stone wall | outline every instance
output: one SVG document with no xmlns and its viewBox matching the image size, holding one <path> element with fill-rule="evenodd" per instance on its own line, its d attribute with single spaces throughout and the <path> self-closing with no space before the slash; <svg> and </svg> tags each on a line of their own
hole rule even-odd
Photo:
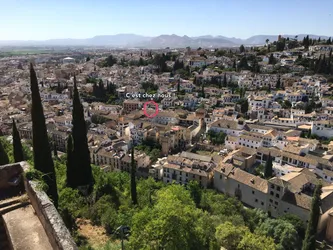
<svg viewBox="0 0 333 250">
<path fill-rule="evenodd" d="M 39 190 L 37 183 L 33 181 L 29 181 L 23 177 L 23 173 L 29 169 L 29 164 L 25 162 L 18 163 L 0 166 L 0 191 L 4 191 L 7 193 L 14 187 L 7 183 L 15 177 L 20 176 L 24 181 L 24 186 L 25 190 L 28 195 L 30 202 L 34 209 L 48 237 L 49 241 L 52 246 L 54 250 L 79 250 L 75 243 L 69 231 L 66 227 L 61 217 L 56 209 L 44 191 Z"/>
<path fill-rule="evenodd" d="M 62 219 L 53 204 L 48 197 L 45 192 L 38 190 L 37 183 L 33 181 L 29 181 L 25 179 L 25 188 L 28 195 L 31 203 L 44 228 L 47 235 L 52 246 L 56 250 L 77 250 L 78 248 L 75 243 L 69 231 L 64 224 Z"/>
</svg>

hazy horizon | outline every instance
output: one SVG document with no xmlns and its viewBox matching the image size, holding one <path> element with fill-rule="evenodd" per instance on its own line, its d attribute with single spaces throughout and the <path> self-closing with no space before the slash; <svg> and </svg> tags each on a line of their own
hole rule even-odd
<svg viewBox="0 0 333 250">
<path fill-rule="evenodd" d="M 296 1 L 284 0 L 271 2 L 259 0 L 250 1 L 246 0 L 232 1 L 217 0 L 195 1 L 184 0 L 180 2 L 175 0 L 159 1 L 146 0 L 141 2 L 132 0 L 117 2 L 102 0 L 91 1 L 83 0 L 74 0 L 70 1 L 58 0 L 43 1 L 39 0 L 13 1 L 0 0 L 3 11 L 1 15 L 2 21 L 0 25 L 1 33 L 0 40 L 23 40 L 74 39 L 82 39 L 100 35 L 123 34 L 139 34 L 145 36 L 157 36 L 163 34 L 169 34 L 186 35 L 191 37 L 209 34 L 215 36 L 219 35 L 244 39 L 258 34 L 315 34 L 328 36 L 333 35 L 333 17 L 331 13 L 333 6 L 333 0 L 323 0 L 319 2 L 312 0 Z"/>
<path fill-rule="evenodd" d="M 0 39 L 0 41 L 41 41 L 39 42 L 50 40 L 62 40 L 71 39 L 75 40 L 88 39 L 95 37 L 104 36 L 109 36 L 128 35 L 136 35 L 149 38 L 152 38 L 163 35 L 176 35 L 181 37 L 185 36 L 189 36 L 185 34 L 162 34 L 155 36 L 145 36 L 140 34 L 130 33 L 119 33 L 117 34 L 113 34 L 97 35 L 99 34 L 89 37 L 78 38 L 66 37 L 55 38 L 43 39 L 35 39 L 31 40 L 19 39 L 8 39 L 4 40 Z M 210 36 L 214 37 L 223 36 L 228 38 L 232 38 L 245 40 L 251 37 L 246 37 L 244 38 L 227 36 L 222 34 L 218 35 L 204 34 L 200 35 L 194 36 L 190 36 L 188 37 L 195 37 Z M 262 36 L 269 36 L 288 35 L 300 35 L 298 34 L 291 34 L 282 33 L 278 34 L 254 34 L 253 36 L 261 35 Z M 333 37 L 329 35 L 325 34 L 318 34 L 302 33 L 305 35 L 313 35 L 321 37 Z"/>
</svg>

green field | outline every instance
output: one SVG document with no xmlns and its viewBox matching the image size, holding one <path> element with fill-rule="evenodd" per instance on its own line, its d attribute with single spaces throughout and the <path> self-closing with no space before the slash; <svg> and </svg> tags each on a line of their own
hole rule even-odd
<svg viewBox="0 0 333 250">
<path fill-rule="evenodd" d="M 59 53 L 64 52 L 69 50 L 66 49 L 59 49 L 61 48 L 53 49 L 47 49 L 29 48 L 0 48 L 0 57 L 16 56 L 31 55 L 51 54 L 55 53 Z"/>
</svg>

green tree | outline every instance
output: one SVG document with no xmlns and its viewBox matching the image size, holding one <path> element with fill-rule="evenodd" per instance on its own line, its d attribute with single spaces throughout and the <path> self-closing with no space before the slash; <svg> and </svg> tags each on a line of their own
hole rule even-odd
<svg viewBox="0 0 333 250">
<path fill-rule="evenodd" d="M 16 162 L 20 162 L 25 160 L 24 156 L 23 149 L 20 136 L 18 131 L 16 125 L 15 121 L 13 119 L 12 126 L 12 131 L 13 143 L 13 147 L 14 161 Z"/>
<path fill-rule="evenodd" d="M 291 250 L 300 249 L 301 243 L 301 241 L 295 228 L 291 223 L 285 220 L 277 219 L 268 219 L 260 225 L 255 231 L 256 234 L 261 235 L 262 235 L 273 238 L 276 244 L 278 249 L 289 250 Z"/>
<path fill-rule="evenodd" d="M 58 83 L 56 89 L 56 93 L 61 94 L 63 89 L 63 88 L 59 82 Z"/>
<path fill-rule="evenodd" d="M 260 209 L 246 209 L 243 213 L 244 220 L 245 224 L 250 230 L 252 232 L 269 218 L 267 213 Z"/>
<path fill-rule="evenodd" d="M 329 37 L 326 42 L 327 45 L 331 45 L 332 44 L 331 37 Z"/>
<path fill-rule="evenodd" d="M 242 69 L 246 70 L 249 69 L 248 61 L 246 57 L 247 56 L 243 56 L 240 60 L 240 63 L 239 61 L 237 69 Z"/>
<path fill-rule="evenodd" d="M 5 150 L 1 142 L 0 143 L 0 166 L 3 165 L 9 164 L 9 158 L 6 151 Z"/>
<path fill-rule="evenodd" d="M 56 157 L 58 157 L 58 153 L 57 146 L 55 142 L 53 142 L 53 151 L 54 157 L 58 158 Z"/>
<path fill-rule="evenodd" d="M 302 239 L 305 237 L 305 229 L 306 231 L 305 223 L 296 215 L 290 214 L 286 214 L 279 218 L 282 220 L 284 220 L 288 222 L 292 225 L 293 225 L 298 234 L 299 238 Z"/>
<path fill-rule="evenodd" d="M 270 64 L 274 65 L 276 63 L 276 59 L 274 57 L 273 53 L 271 53 L 269 59 L 268 64 Z"/>
<path fill-rule="evenodd" d="M 283 37 L 282 39 L 276 42 L 276 50 L 279 51 L 283 51 L 285 47 L 285 40 Z"/>
<path fill-rule="evenodd" d="M 178 79 L 177 88 L 177 93 L 180 94 L 180 78 Z"/>
<path fill-rule="evenodd" d="M 205 98 L 205 90 L 204 89 L 205 85 L 205 81 L 202 81 L 201 90 L 201 97 L 204 98 Z"/>
<path fill-rule="evenodd" d="M 276 83 L 276 87 L 275 85 L 276 89 L 280 89 L 281 87 L 281 80 L 279 75 L 277 82 Z"/>
<path fill-rule="evenodd" d="M 160 156 L 161 152 L 161 150 L 156 148 L 155 148 L 151 150 L 149 154 L 148 154 L 152 163 L 155 163 Z"/>
<path fill-rule="evenodd" d="M 153 61 L 155 62 L 153 63 L 157 66 L 158 70 L 159 73 L 166 72 L 167 70 L 166 57 L 164 53 L 160 54 L 156 54 Z"/>
<path fill-rule="evenodd" d="M 266 237 L 261 235 L 253 234 L 249 232 L 247 233 L 246 233 L 239 244 L 237 248 L 237 250 L 275 250 L 277 249 L 272 238 Z"/>
<path fill-rule="evenodd" d="M 273 173 L 273 167 L 271 154 L 269 153 L 268 157 L 266 161 L 265 166 L 264 177 L 267 179 L 272 177 Z"/>
<path fill-rule="evenodd" d="M 302 130 L 300 136 L 302 138 L 306 138 L 306 134 L 304 130 Z"/>
<path fill-rule="evenodd" d="M 307 138 L 311 138 L 312 133 L 311 129 L 309 129 L 307 134 Z"/>
<path fill-rule="evenodd" d="M 202 191 L 202 190 L 199 183 L 196 181 L 191 181 L 187 184 L 187 188 L 190 192 L 191 196 L 197 207 L 199 207 L 201 201 Z"/>
<path fill-rule="evenodd" d="M 276 248 L 274 242 L 272 238 L 261 235 L 251 233 L 247 227 L 241 226 L 236 226 L 229 222 L 225 222 L 217 227 L 215 235 L 218 245 L 227 249 L 244 250 L 275 250 Z"/>
<path fill-rule="evenodd" d="M 215 145 L 221 145 L 225 143 L 225 139 L 227 135 L 221 131 L 222 132 L 216 132 L 212 130 L 209 130 L 207 133 L 207 139 L 210 140 L 211 143 Z"/>
<path fill-rule="evenodd" d="M 313 112 L 313 108 L 311 104 L 310 103 L 306 103 L 305 106 L 305 114 L 309 114 L 309 113 Z"/>
<path fill-rule="evenodd" d="M 79 93 L 77 87 L 76 78 L 74 74 L 74 94 L 73 98 L 72 125 L 73 125 L 72 129 L 73 145 L 74 143 L 73 152 L 73 166 L 75 169 L 75 178 L 67 180 L 70 187 L 75 188 L 82 186 L 86 186 L 89 193 L 92 189 L 94 180 L 93 179 L 90 158 L 90 152 L 88 146 L 87 133 L 86 122 L 84 116 L 84 112 L 83 107 L 80 100 Z"/>
<path fill-rule="evenodd" d="M 312 200 L 310 216 L 309 220 L 308 220 L 306 232 L 304 241 L 303 242 L 302 250 L 311 250 L 316 249 L 316 240 L 318 224 L 320 216 L 321 204 L 322 184 L 323 183 L 318 183 L 315 188 Z"/>
<path fill-rule="evenodd" d="M 47 193 L 52 200 L 56 208 L 58 205 L 58 197 L 55 171 L 48 137 L 42 103 L 41 101 L 36 73 L 31 62 L 30 67 L 30 77 L 31 97 L 32 101 L 31 112 L 32 123 L 33 143 L 34 167 L 35 169 L 44 173 L 43 178 L 48 187 Z"/>
<path fill-rule="evenodd" d="M 227 78 L 226 73 L 224 73 L 223 80 L 223 87 L 227 87 Z"/>
<path fill-rule="evenodd" d="M 244 45 L 241 45 L 239 49 L 240 51 L 240 53 L 244 53 L 245 52 L 245 48 Z"/>
<path fill-rule="evenodd" d="M 131 155 L 131 195 L 132 203 L 135 205 L 137 205 L 137 197 L 136 180 L 136 167 L 137 167 L 135 162 L 134 153 L 134 147 L 132 144 Z"/>
<path fill-rule="evenodd" d="M 227 249 L 237 249 L 237 248 L 245 234 L 249 233 L 249 229 L 243 226 L 235 226 L 230 222 L 228 221 L 216 227 L 216 231 L 215 236 L 219 245 Z"/>
<path fill-rule="evenodd" d="M 248 112 L 249 104 L 247 99 L 243 98 L 238 102 L 241 106 L 241 113 L 246 114 Z"/>
<path fill-rule="evenodd" d="M 112 67 L 113 65 L 117 63 L 117 59 L 111 55 L 109 56 L 105 59 L 105 61 L 104 66 L 108 67 Z"/>
<path fill-rule="evenodd" d="M 147 207 L 135 214 L 134 214 L 129 245 L 131 249 L 171 249 L 196 250 L 205 249 L 205 243 L 209 243 L 205 229 L 205 220 L 201 220 L 198 218 L 205 217 L 205 213 L 196 208 L 188 190 L 179 185 L 168 185 L 157 192 L 156 203 L 153 208 Z"/>
<path fill-rule="evenodd" d="M 284 102 L 282 104 L 282 108 L 286 109 L 290 109 L 292 107 L 292 103 L 288 100 L 284 100 Z"/>
</svg>

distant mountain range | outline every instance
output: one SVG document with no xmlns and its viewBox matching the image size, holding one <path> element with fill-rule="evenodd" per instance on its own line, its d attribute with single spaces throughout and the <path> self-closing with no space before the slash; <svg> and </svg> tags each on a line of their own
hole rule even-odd
<svg viewBox="0 0 333 250">
<path fill-rule="evenodd" d="M 118 34 L 116 35 L 104 35 L 83 39 L 53 39 L 41 41 L 7 40 L 0 40 L 0 46 L 106 46 L 113 47 L 136 48 L 134 47 L 143 48 L 163 48 L 167 47 L 174 48 L 181 48 L 190 47 L 194 48 L 203 47 L 201 48 L 232 47 L 239 46 L 242 44 L 246 46 L 264 45 L 267 38 L 271 42 L 278 40 L 278 35 L 259 35 L 253 36 L 247 39 L 233 38 L 222 36 L 212 36 L 208 35 L 196 37 L 180 36 L 174 34 L 170 35 L 162 35 L 155 37 L 149 37 L 133 34 Z M 281 35 L 284 37 L 294 38 L 297 36 L 297 40 L 301 40 L 308 34 L 300 34 L 296 35 Z M 328 39 L 328 36 L 309 35 L 309 37 L 317 39 L 320 37 L 323 39 Z"/>
</svg>

